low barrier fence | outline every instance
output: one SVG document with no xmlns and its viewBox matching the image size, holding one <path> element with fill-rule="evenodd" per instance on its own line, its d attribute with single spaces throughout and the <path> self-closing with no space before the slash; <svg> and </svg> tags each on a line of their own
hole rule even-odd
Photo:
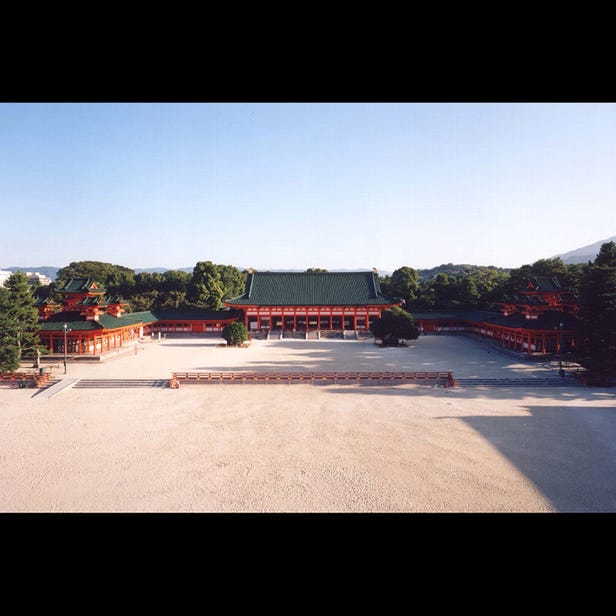
<svg viewBox="0 0 616 616">
<path fill-rule="evenodd" d="M 169 383 L 170 388 L 179 388 L 180 384 L 212 384 L 231 383 L 235 384 L 256 383 L 296 383 L 319 384 L 327 383 L 344 384 L 359 384 L 363 383 L 380 384 L 404 383 L 421 384 L 439 383 L 446 387 L 455 385 L 455 380 L 451 372 L 214 372 L 174 372 Z"/>
<path fill-rule="evenodd" d="M 24 372 L 18 372 L 6 373 L 0 372 L 0 386 L 4 386 L 21 388 L 34 387 L 43 387 L 51 380 L 51 374 L 47 372 L 36 372 L 32 373 Z"/>
</svg>

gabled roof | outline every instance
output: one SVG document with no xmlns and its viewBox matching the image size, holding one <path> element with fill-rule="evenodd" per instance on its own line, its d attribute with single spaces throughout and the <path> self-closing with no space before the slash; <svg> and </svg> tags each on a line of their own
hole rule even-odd
<svg viewBox="0 0 616 616">
<path fill-rule="evenodd" d="M 259 305 L 280 306 L 286 305 L 335 306 L 393 305 L 399 303 L 398 299 L 387 296 L 381 292 L 377 272 L 254 272 L 248 276 L 245 293 L 237 298 L 226 300 L 225 304 L 232 306 Z"/>
<path fill-rule="evenodd" d="M 535 276 L 529 278 L 528 288 L 524 291 L 555 292 L 564 291 L 558 280 L 554 277 L 542 276 Z"/>
<path fill-rule="evenodd" d="M 122 297 L 118 295 L 113 295 L 115 296 L 108 296 L 106 299 L 106 303 L 109 304 L 126 304 L 126 303 Z"/>
<path fill-rule="evenodd" d="M 67 324 L 67 328 L 73 331 L 81 331 L 102 329 L 102 325 L 98 322 L 93 320 L 86 320 L 84 316 L 79 311 L 66 311 L 54 314 L 47 318 L 41 325 L 39 331 L 43 332 L 48 331 L 63 331 L 65 322 Z"/>
<path fill-rule="evenodd" d="M 42 323 L 39 331 L 56 331 L 63 332 L 65 322 L 71 331 L 87 331 L 107 329 L 107 330 L 120 328 L 141 323 L 150 323 L 159 320 L 149 311 L 143 311 L 124 314 L 120 317 L 104 314 L 100 315 L 98 320 L 87 319 L 77 311 L 66 311 L 52 315 Z"/>
<path fill-rule="evenodd" d="M 61 293 L 105 293 L 105 287 L 92 278 L 71 278 L 64 287 L 57 290 Z"/>
<path fill-rule="evenodd" d="M 98 295 L 96 296 L 89 296 L 85 298 L 76 305 L 83 306 L 97 306 L 105 304 L 103 297 Z"/>
<path fill-rule="evenodd" d="M 37 296 L 34 297 L 33 305 L 37 307 L 39 306 L 46 305 L 54 305 L 58 306 L 61 304 L 59 304 L 49 295 L 45 297 Z"/>
</svg>

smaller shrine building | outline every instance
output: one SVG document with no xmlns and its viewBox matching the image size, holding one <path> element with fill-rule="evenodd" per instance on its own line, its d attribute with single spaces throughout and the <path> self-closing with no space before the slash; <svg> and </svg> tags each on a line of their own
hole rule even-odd
<svg viewBox="0 0 616 616">
<path fill-rule="evenodd" d="M 107 296 L 105 288 L 90 277 L 71 279 L 63 288 L 57 290 L 63 298 L 59 304 L 50 297 L 38 297 L 35 302 L 41 323 L 39 334 L 42 343 L 53 353 L 64 353 L 66 340 L 66 352 L 76 356 L 104 354 L 121 348 L 127 343 L 155 333 L 180 332 L 221 332 L 225 325 L 238 319 L 239 314 L 230 310 L 213 311 L 199 310 L 157 310 L 129 313 L 124 310 L 125 304 L 120 297 Z"/>
</svg>

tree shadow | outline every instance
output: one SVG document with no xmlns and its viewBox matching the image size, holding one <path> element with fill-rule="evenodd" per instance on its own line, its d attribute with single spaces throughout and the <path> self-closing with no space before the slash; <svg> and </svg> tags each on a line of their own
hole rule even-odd
<svg viewBox="0 0 616 616">
<path fill-rule="evenodd" d="M 616 412 L 614 408 L 595 406 L 527 406 L 528 416 L 471 416 L 455 417 L 467 423 L 512 462 L 552 503 L 559 512 L 616 512 Z"/>
<path fill-rule="evenodd" d="M 500 401 L 518 400 L 524 415 L 461 415 L 440 416 L 435 419 L 460 419 L 470 426 L 503 455 L 541 491 L 558 512 L 579 513 L 616 512 L 616 392 L 612 389 L 568 388 L 546 388 L 524 389 L 523 393 L 535 399 L 544 399 L 555 403 L 544 405 L 524 405 L 524 397 L 519 387 L 503 388 L 486 388 L 482 391 L 451 388 L 440 388 L 418 385 L 353 385 L 330 386 L 326 390 L 333 394 L 355 394 L 380 396 L 393 394 L 408 397 L 409 409 L 417 397 L 431 397 L 445 404 L 458 398 L 462 400 L 485 398 L 495 402 L 496 409 Z M 583 406 L 575 405 L 575 401 L 597 403 Z M 605 401 L 614 402 L 612 406 L 604 406 Z"/>
<path fill-rule="evenodd" d="M 215 341 L 211 340 L 206 342 L 181 343 L 177 342 L 161 341 L 155 341 L 163 347 L 187 347 L 194 348 L 205 347 L 228 346 L 224 343 L 224 339 L 220 339 L 219 341 Z"/>
</svg>

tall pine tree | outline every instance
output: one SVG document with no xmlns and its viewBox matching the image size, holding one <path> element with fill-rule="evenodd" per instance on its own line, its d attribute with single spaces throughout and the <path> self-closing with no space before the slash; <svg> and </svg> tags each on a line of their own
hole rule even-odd
<svg viewBox="0 0 616 616">
<path fill-rule="evenodd" d="M 594 262 L 585 269 L 580 286 L 580 316 L 582 320 L 582 341 L 577 353 L 579 362 L 602 380 L 616 376 L 616 243 L 608 242 L 603 244 Z"/>
<path fill-rule="evenodd" d="M 34 298 L 27 277 L 21 272 L 15 272 L 5 281 L 4 288 L 0 289 L 0 371 L 14 371 L 18 369 L 23 354 L 36 354 L 45 351 L 38 336 L 38 314 L 34 304 Z"/>
</svg>

